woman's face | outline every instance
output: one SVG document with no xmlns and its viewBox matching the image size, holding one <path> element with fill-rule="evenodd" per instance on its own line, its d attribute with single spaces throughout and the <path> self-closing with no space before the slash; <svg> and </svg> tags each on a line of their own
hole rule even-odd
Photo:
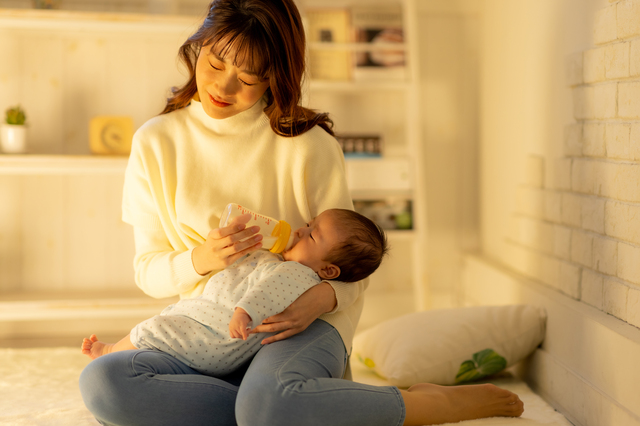
<svg viewBox="0 0 640 426">
<path fill-rule="evenodd" d="M 269 86 L 268 80 L 261 80 L 259 76 L 243 65 L 238 66 L 232 62 L 236 56 L 233 48 L 228 49 L 226 57 L 221 57 L 216 53 L 211 51 L 211 46 L 202 46 L 196 65 L 196 80 L 199 97 L 205 111 L 211 118 L 220 119 L 231 117 L 250 108 L 262 97 Z"/>
</svg>

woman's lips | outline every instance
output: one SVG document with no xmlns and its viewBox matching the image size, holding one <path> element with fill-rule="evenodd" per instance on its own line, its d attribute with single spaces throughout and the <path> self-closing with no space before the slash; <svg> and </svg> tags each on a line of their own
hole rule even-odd
<svg viewBox="0 0 640 426">
<path fill-rule="evenodd" d="M 222 102 L 224 101 L 217 100 L 211 95 L 209 94 L 210 101 L 215 105 L 219 107 L 226 107 L 231 105 L 230 103 Z"/>
</svg>

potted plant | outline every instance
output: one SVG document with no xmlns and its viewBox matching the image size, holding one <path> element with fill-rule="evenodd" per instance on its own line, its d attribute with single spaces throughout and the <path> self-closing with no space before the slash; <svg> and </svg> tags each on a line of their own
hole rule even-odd
<svg viewBox="0 0 640 426">
<path fill-rule="evenodd" d="M 25 123 L 26 119 L 26 115 L 23 109 L 19 105 L 6 110 L 6 120 L 0 127 L 0 144 L 3 152 L 8 153 L 24 153 L 26 150 L 26 127 Z"/>
</svg>

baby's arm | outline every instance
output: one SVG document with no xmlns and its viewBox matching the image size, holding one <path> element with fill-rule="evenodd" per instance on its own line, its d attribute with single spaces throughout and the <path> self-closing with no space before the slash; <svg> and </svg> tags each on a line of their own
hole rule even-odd
<svg viewBox="0 0 640 426">
<path fill-rule="evenodd" d="M 230 336 L 233 338 L 241 338 L 244 340 L 246 340 L 249 334 L 250 328 L 251 318 L 245 310 L 239 307 L 236 307 L 232 316 L 229 326 Z"/>
<path fill-rule="evenodd" d="M 112 352 L 124 351 L 125 350 L 137 349 L 131 342 L 129 334 L 118 342 L 114 344 L 105 343 L 98 340 L 97 336 L 95 334 L 90 336 L 90 338 L 84 338 L 82 345 L 82 353 L 88 356 L 92 359 L 94 359 Z"/>
</svg>

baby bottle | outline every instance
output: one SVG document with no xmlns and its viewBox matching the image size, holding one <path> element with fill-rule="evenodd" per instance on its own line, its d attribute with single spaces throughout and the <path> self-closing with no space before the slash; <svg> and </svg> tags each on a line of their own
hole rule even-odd
<svg viewBox="0 0 640 426">
<path fill-rule="evenodd" d="M 262 243 L 264 248 L 274 253 L 280 253 L 292 246 L 293 240 L 293 232 L 291 232 L 291 226 L 286 221 L 280 220 L 280 221 L 254 212 L 244 207 L 234 203 L 231 203 L 226 206 L 221 215 L 219 228 L 227 226 L 233 218 L 249 213 L 251 214 L 251 219 L 246 224 L 246 228 L 257 225 L 261 228 L 259 232 L 263 237 Z"/>
</svg>

